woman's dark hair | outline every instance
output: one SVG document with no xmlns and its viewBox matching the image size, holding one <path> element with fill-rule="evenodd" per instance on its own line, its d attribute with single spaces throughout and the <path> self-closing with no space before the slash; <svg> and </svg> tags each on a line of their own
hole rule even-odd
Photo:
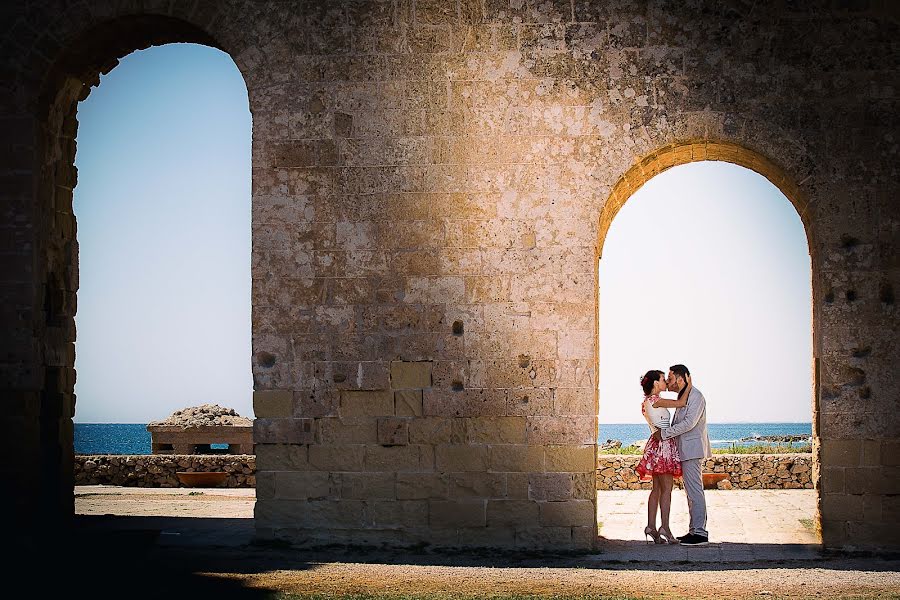
<svg viewBox="0 0 900 600">
<path fill-rule="evenodd" d="M 654 383 L 662 376 L 665 374 L 661 371 L 657 370 L 650 370 L 642 377 L 640 383 L 642 388 L 645 395 L 649 395 L 653 388 Z"/>
</svg>

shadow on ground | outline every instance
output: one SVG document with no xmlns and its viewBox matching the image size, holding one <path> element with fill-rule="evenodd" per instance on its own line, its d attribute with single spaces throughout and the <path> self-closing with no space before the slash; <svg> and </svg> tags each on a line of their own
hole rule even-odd
<svg viewBox="0 0 900 600">
<path fill-rule="evenodd" d="M 345 563 L 522 568 L 568 568 L 640 571 L 645 570 L 713 571 L 776 568 L 860 569 L 860 559 L 865 559 L 866 571 L 897 571 L 899 556 L 862 556 L 818 551 L 810 559 L 809 548 L 798 549 L 797 559 L 792 558 L 793 550 L 782 545 L 746 544 L 716 544 L 706 548 L 647 546 L 630 542 L 601 541 L 600 549 L 591 553 L 559 554 L 501 550 L 394 549 L 359 546 L 321 546 L 305 549 L 285 542 L 255 540 L 252 519 L 97 516 L 77 515 L 69 530 L 22 540 L 13 572 L 30 579 L 41 592 L 88 591 L 93 598 L 112 597 L 213 597 L 271 598 L 277 591 L 245 587 L 240 580 L 217 577 L 213 574 L 253 574 L 273 571 L 314 569 L 321 563 Z M 767 555 L 775 558 L 768 560 L 758 558 Z M 733 560 L 720 560 L 730 554 Z"/>
</svg>

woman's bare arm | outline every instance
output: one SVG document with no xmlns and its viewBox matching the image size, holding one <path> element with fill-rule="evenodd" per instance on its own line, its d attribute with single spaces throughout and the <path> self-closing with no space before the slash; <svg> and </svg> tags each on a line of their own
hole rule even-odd
<svg viewBox="0 0 900 600">
<path fill-rule="evenodd" d="M 676 400 L 670 400 L 661 398 L 653 403 L 654 408 L 680 408 L 686 405 L 686 399 Z"/>
<path fill-rule="evenodd" d="M 689 384 L 684 392 L 679 399 L 671 400 L 661 398 L 654 402 L 653 406 L 656 408 L 680 408 L 685 406 L 692 387 Z"/>
</svg>

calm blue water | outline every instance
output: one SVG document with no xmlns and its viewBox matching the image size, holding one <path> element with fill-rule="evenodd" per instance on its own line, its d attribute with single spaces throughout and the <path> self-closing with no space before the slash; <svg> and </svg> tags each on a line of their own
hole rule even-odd
<svg viewBox="0 0 900 600">
<path fill-rule="evenodd" d="M 74 431 L 75 454 L 151 454 L 151 438 L 145 424 L 90 424 L 76 423 Z M 710 439 L 713 447 L 730 447 L 733 441 L 754 435 L 811 435 L 811 423 L 742 423 L 740 424 L 709 424 Z M 644 424 L 600 424 L 598 439 L 601 443 L 609 439 L 616 439 L 627 445 L 646 439 L 649 435 L 649 428 Z"/>
<path fill-rule="evenodd" d="M 713 423 L 708 425 L 709 436 L 712 447 L 717 448 L 731 447 L 733 442 L 737 445 L 747 445 L 761 442 L 738 442 L 741 438 L 753 436 L 794 435 L 811 435 L 811 423 L 739 423 L 733 424 Z M 600 424 L 598 440 L 602 443 L 609 439 L 619 440 L 626 446 L 638 441 L 645 441 L 649 436 L 649 427 L 645 424 Z"/>
<path fill-rule="evenodd" d="M 146 428 L 146 424 L 93 424 L 75 423 L 74 430 L 74 447 L 76 454 L 151 454 L 151 437 Z"/>
</svg>

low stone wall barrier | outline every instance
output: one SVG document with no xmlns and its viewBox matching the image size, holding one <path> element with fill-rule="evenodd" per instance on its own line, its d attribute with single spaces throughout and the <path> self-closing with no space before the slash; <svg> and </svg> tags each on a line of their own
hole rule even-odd
<svg viewBox="0 0 900 600">
<path fill-rule="evenodd" d="M 717 484 L 718 489 L 812 489 L 812 453 L 793 453 L 791 454 L 718 454 L 706 460 L 702 472 L 727 473 L 728 477 Z M 634 469 L 641 459 L 641 455 L 628 455 L 598 454 L 597 490 L 628 490 L 651 489 L 651 483 L 642 483 Z M 680 480 L 676 480 L 676 485 L 680 486 Z"/>
<path fill-rule="evenodd" d="M 255 487 L 255 455 L 75 455 L 75 485 L 110 485 L 144 487 L 185 487 L 176 476 L 176 471 L 222 471 L 230 473 L 223 487 Z M 807 453 L 769 455 L 749 454 L 716 455 L 705 462 L 704 472 L 727 473 L 727 478 L 718 484 L 719 489 L 812 489 L 812 455 Z M 600 454 L 598 458 L 597 490 L 629 490 L 650 489 L 650 483 L 641 483 L 634 469 L 641 457 L 637 455 L 622 455 Z"/>
<path fill-rule="evenodd" d="M 74 469 L 75 485 L 107 485 L 145 487 L 185 487 L 176 476 L 176 472 L 183 471 L 198 472 L 202 471 L 227 472 L 229 475 L 222 487 L 241 488 L 255 488 L 255 455 L 76 455 Z"/>
</svg>

